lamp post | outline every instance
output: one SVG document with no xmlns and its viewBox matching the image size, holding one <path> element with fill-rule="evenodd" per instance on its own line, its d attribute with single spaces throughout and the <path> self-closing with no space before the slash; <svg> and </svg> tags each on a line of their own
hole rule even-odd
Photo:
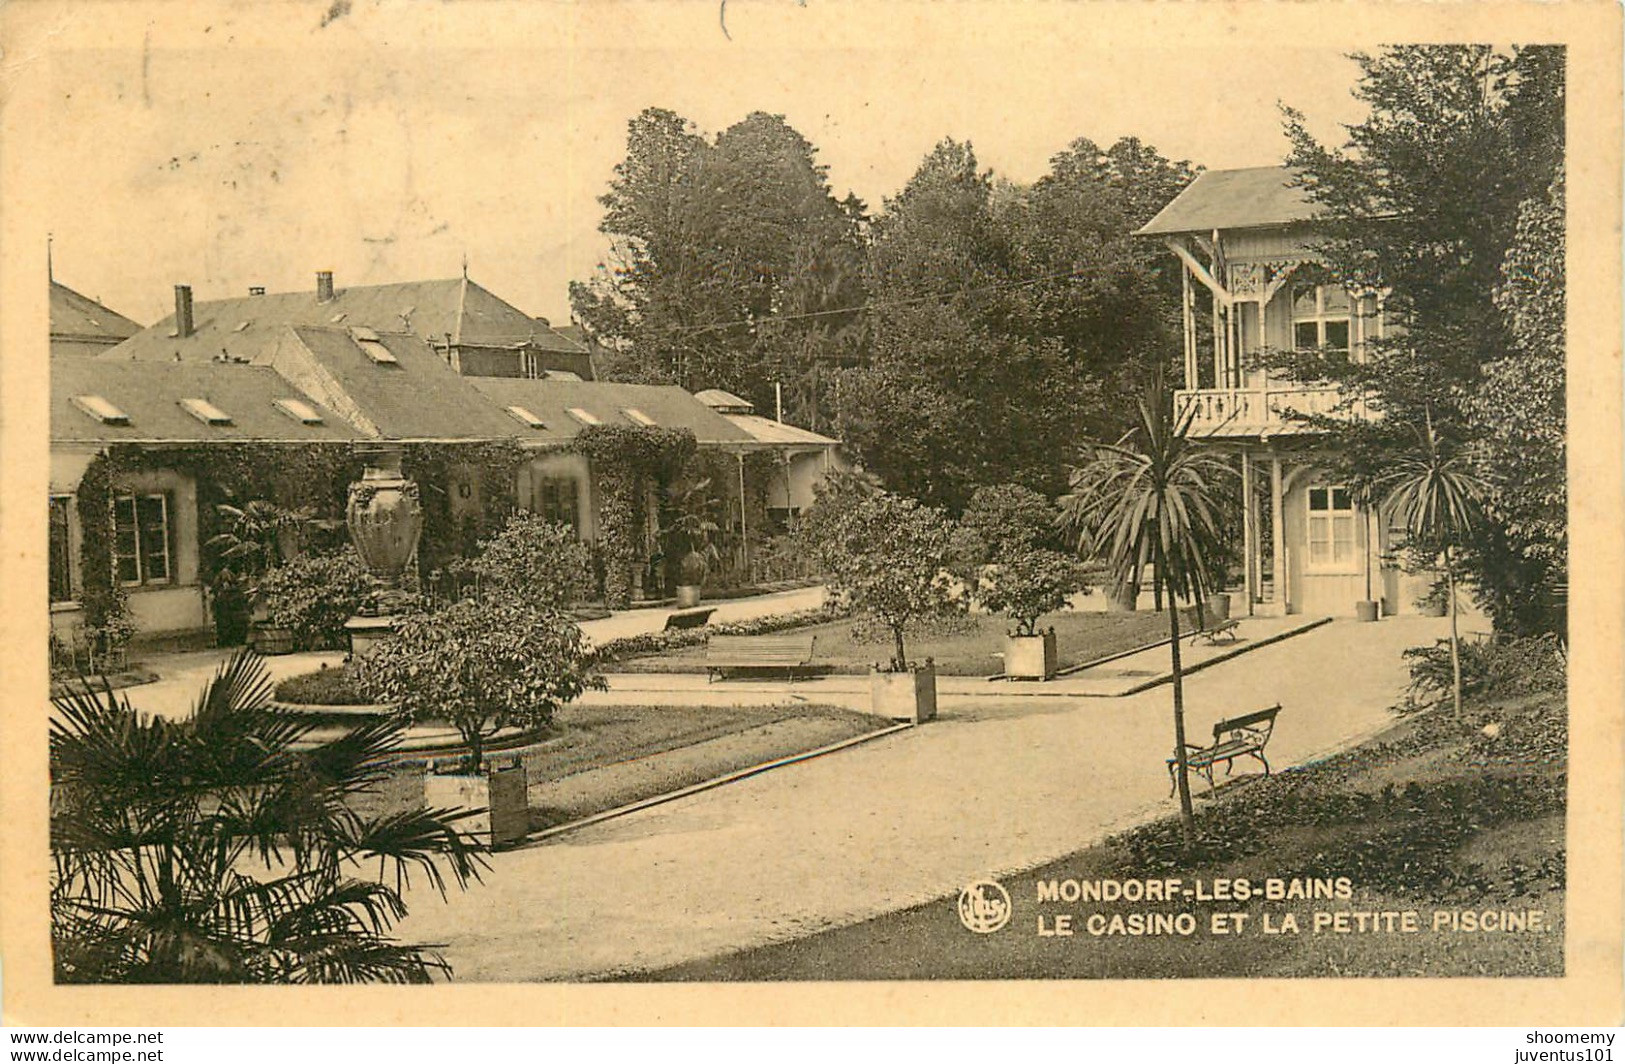
<svg viewBox="0 0 1625 1064">
<path fill-rule="evenodd" d="M 372 442 L 357 445 L 356 452 L 366 462 L 361 479 L 350 484 L 346 512 L 346 524 L 352 542 L 376 584 L 366 606 L 346 623 L 352 655 L 363 656 L 393 629 L 393 615 L 400 611 L 405 597 L 400 585 L 406 568 L 414 556 L 424 523 L 417 484 L 402 474 L 402 445 L 390 442 Z"/>
</svg>

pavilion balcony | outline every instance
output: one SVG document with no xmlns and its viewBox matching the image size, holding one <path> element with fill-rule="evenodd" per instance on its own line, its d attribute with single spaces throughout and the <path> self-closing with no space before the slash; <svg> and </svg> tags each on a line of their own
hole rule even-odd
<svg viewBox="0 0 1625 1064">
<path fill-rule="evenodd" d="M 1351 410 L 1339 411 L 1340 393 L 1336 387 L 1274 386 L 1266 388 L 1216 388 L 1181 390 L 1175 392 L 1175 412 L 1177 421 L 1190 416 L 1189 436 L 1195 437 L 1228 438 L 1261 438 L 1280 435 L 1311 433 L 1313 429 L 1289 415 L 1337 415 L 1362 418 L 1369 416 L 1362 402 L 1357 402 Z"/>
</svg>

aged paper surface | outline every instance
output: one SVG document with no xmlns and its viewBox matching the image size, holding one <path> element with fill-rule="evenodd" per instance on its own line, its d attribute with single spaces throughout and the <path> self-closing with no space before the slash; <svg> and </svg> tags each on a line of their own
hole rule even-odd
<svg viewBox="0 0 1625 1064">
<path fill-rule="evenodd" d="M 1620 193 L 1621 73 L 1618 7 L 1607 4 L 1169 4 L 740 2 L 392 4 L 22 3 L 0 10 L 1 165 L 0 361 L 5 696 L 0 746 L 0 937 L 6 1021 L 25 1024 L 1075 1023 L 1080 1024 L 1615 1024 L 1621 1020 L 1621 670 Z M 524 287 L 504 294 L 535 313 L 563 314 L 563 280 L 584 276 L 604 249 L 592 243 L 592 199 L 621 155 L 626 118 L 644 106 L 672 106 L 713 131 L 754 110 L 783 111 L 818 144 L 838 192 L 852 186 L 878 208 L 935 140 L 998 119 L 1005 142 L 977 141 L 987 165 L 1002 166 L 1000 151 L 1042 159 L 1075 136 L 1148 135 L 1126 118 L 1098 129 L 1090 93 L 1132 95 L 1141 113 L 1178 112 L 1166 130 L 1212 128 L 1283 102 L 1331 106 L 1325 66 L 1337 53 L 1421 41 L 1566 44 L 1568 59 L 1569 485 L 1573 582 L 1565 973 L 1561 978 L 733 983 L 686 985 L 459 984 L 400 989 L 53 987 L 47 907 L 45 512 L 36 502 L 47 493 L 46 258 L 50 233 L 62 278 L 92 258 L 105 301 L 144 322 L 163 315 L 169 277 L 208 274 L 246 285 L 259 254 L 279 276 L 305 276 L 306 258 L 374 239 L 376 280 L 452 276 L 459 253 Z M 310 213 L 233 213 L 231 191 L 273 176 L 283 161 Z M 536 247 L 494 240 L 499 224 L 436 240 L 441 210 L 490 219 L 522 207 Z M 584 132 L 538 176 L 536 151 L 516 147 L 561 111 Z M 220 186 L 194 202 L 177 201 L 150 173 L 198 165 Z M 843 131 L 837 112 L 857 106 L 898 115 L 895 137 Z M 77 196 L 102 159 L 132 176 L 120 195 Z M 195 121 L 199 157 L 142 155 Z M 1189 76 L 1136 77 L 1139 56 L 1188 57 Z M 304 131 L 338 116 L 343 131 L 313 159 Z M 1275 152 L 1194 161 L 1216 166 L 1271 165 L 1285 145 Z M 600 106 L 597 85 L 647 85 Z M 1019 75 L 1031 64 L 1056 71 L 1052 87 Z M 427 188 L 456 191 L 455 208 L 423 198 Z M 759 99 L 724 76 L 742 71 L 760 87 Z M 942 817 L 977 817 L 975 796 Z M 757 870 L 739 866 L 716 874 L 748 882 Z M 140 263 L 127 282 L 107 262 Z M 1321 119 L 1353 121 L 1351 111 L 1322 108 Z M 705 70 L 716 71 L 716 100 L 705 96 Z"/>
</svg>

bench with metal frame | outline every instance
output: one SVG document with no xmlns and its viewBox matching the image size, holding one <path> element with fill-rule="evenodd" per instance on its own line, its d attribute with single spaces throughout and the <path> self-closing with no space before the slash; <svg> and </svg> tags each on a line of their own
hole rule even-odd
<svg viewBox="0 0 1625 1064">
<path fill-rule="evenodd" d="M 1269 776 L 1271 768 L 1263 752 L 1271 736 L 1276 718 L 1282 707 L 1279 703 L 1273 707 L 1218 721 L 1213 727 L 1213 742 L 1204 748 L 1185 744 L 1187 770 L 1196 772 L 1206 778 L 1212 791 L 1216 789 L 1213 774 L 1214 766 L 1222 760 L 1226 765 L 1226 775 L 1230 775 L 1235 758 L 1246 756 L 1256 758 L 1264 767 L 1264 775 Z M 1166 760 L 1171 782 L 1171 795 L 1177 788 L 1178 757 L 1170 757 Z"/>
<path fill-rule="evenodd" d="M 1217 645 L 1221 642 L 1232 643 L 1239 641 L 1239 620 L 1231 618 L 1217 623 L 1209 627 L 1199 629 L 1191 634 L 1191 639 L 1193 646 L 1197 639 L 1205 639 L 1209 645 Z"/>
<path fill-rule="evenodd" d="M 666 619 L 663 630 L 668 631 L 692 629 L 705 626 L 714 612 L 716 607 L 704 607 L 700 608 L 673 612 Z"/>
<path fill-rule="evenodd" d="M 744 669 L 783 669 L 793 681 L 798 672 L 809 676 L 811 672 L 815 635 L 790 633 L 750 636 L 711 635 L 706 643 L 706 662 L 708 681 L 725 676 L 726 671 Z"/>
</svg>

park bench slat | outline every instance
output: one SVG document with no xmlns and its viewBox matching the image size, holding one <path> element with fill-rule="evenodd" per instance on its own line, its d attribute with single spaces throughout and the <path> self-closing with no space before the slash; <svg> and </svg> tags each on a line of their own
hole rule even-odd
<svg viewBox="0 0 1625 1064">
<path fill-rule="evenodd" d="M 809 667 L 812 661 L 815 636 L 810 634 L 738 636 L 714 635 L 707 639 L 706 662 L 709 678 L 720 676 L 725 670 L 744 668 L 778 668 L 788 670 L 793 678 L 795 670 Z"/>
<path fill-rule="evenodd" d="M 1226 775 L 1230 775 L 1235 758 L 1249 756 L 1262 762 L 1266 777 L 1272 772 L 1264 751 L 1272 734 L 1275 721 L 1282 707 L 1278 704 L 1273 707 L 1218 721 L 1213 726 L 1213 742 L 1204 748 L 1186 744 L 1186 769 L 1202 774 L 1210 784 L 1210 791 L 1216 789 L 1213 773 L 1214 766 L 1222 760 L 1226 765 Z M 1178 756 L 1167 759 L 1167 765 L 1173 789 L 1177 789 Z"/>
</svg>

